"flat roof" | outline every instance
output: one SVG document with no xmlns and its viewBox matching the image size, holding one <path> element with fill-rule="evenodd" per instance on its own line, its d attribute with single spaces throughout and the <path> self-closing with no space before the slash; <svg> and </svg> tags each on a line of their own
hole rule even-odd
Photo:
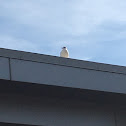
<svg viewBox="0 0 126 126">
<path fill-rule="evenodd" d="M 4 57 L 13 59 L 17 59 L 21 60 L 37 62 L 42 63 L 53 64 L 63 66 L 73 67 L 77 68 L 93 70 L 106 72 L 122 74 L 126 74 L 126 67 L 124 66 L 122 66 L 107 64 L 94 62 L 82 60 L 68 58 L 64 58 L 56 56 L 42 54 L 27 52 L 14 50 L 8 49 L 0 48 L 0 57 Z"/>
</svg>

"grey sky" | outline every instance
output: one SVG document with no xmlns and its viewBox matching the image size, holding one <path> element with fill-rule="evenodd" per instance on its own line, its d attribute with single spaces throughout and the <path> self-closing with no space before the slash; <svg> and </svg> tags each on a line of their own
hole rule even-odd
<svg viewBox="0 0 126 126">
<path fill-rule="evenodd" d="M 72 0 L 27 0 L 0 0 L 0 43 L 1 47 L 21 50 L 40 53 L 45 54 L 58 56 L 62 46 L 67 46 L 70 53 L 70 57 L 75 59 L 88 60 L 98 62 L 108 63 L 122 65 L 126 65 L 125 51 L 126 47 L 126 14 L 125 16 L 126 8 L 126 1 L 124 0 Z"/>
</svg>

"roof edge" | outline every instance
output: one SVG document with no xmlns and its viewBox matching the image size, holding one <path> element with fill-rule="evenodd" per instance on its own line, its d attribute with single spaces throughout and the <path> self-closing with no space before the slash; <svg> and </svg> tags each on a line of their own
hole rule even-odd
<svg viewBox="0 0 126 126">
<path fill-rule="evenodd" d="M 115 73 L 120 74 L 126 74 L 126 67 L 124 66 L 122 66 L 107 64 L 94 62 L 81 60 L 74 59 L 68 58 L 63 58 L 61 57 L 48 55 L 35 53 L 30 52 L 26 52 L 22 51 L 14 50 L 2 48 L 0 48 L 0 57 L 4 57 L 9 58 L 22 60 L 36 62 L 52 64 L 64 66 L 71 67 L 79 68 L 84 69 L 94 70 L 99 71 Z"/>
</svg>

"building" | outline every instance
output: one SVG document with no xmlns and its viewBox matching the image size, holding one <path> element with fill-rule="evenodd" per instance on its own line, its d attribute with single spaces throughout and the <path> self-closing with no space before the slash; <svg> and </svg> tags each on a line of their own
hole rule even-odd
<svg viewBox="0 0 126 126">
<path fill-rule="evenodd" d="M 78 60 L 45 55 L 26 52 L 4 49 L 1 48 L 0 51 L 0 126 L 22 126 L 26 125 L 31 126 L 31 125 L 36 126 L 126 126 L 126 67 L 98 63 Z"/>
</svg>

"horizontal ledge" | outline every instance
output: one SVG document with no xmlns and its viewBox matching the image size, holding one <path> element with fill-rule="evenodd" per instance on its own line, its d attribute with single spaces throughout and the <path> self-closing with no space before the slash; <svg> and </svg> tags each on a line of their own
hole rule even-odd
<svg viewBox="0 0 126 126">
<path fill-rule="evenodd" d="M 80 60 L 68 58 L 64 58 L 56 56 L 53 56 L 41 54 L 34 53 L 21 51 L 13 50 L 8 49 L 0 48 L 0 57 L 3 57 L 15 59 L 24 60 L 34 62 L 39 62 L 58 65 L 72 67 L 86 69 L 94 70 L 99 71 L 115 73 L 120 74 L 125 74 L 126 76 L 126 67 L 124 66 L 112 65 L 108 64 L 100 63 L 93 62 Z"/>
</svg>

